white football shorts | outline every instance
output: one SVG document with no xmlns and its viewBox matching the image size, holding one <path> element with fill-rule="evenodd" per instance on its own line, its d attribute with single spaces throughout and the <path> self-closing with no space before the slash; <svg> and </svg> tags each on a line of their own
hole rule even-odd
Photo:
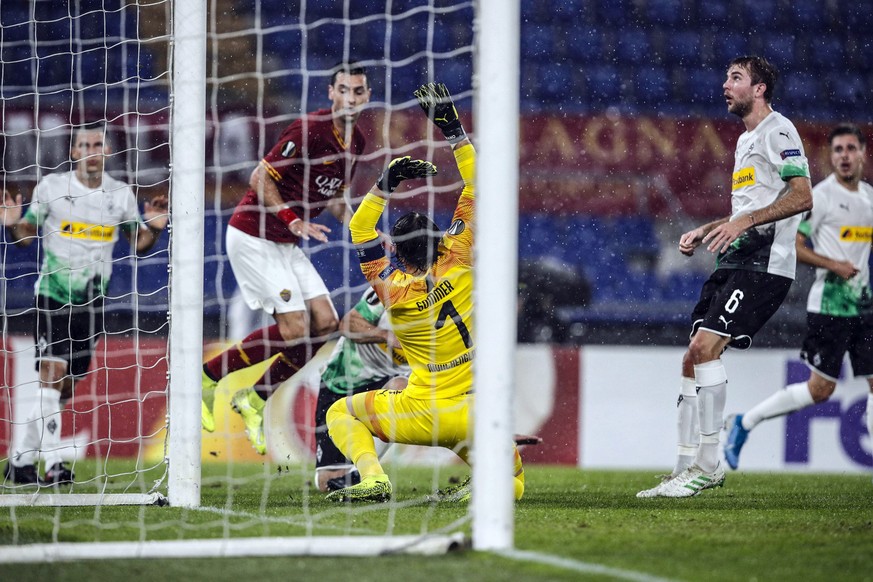
<svg viewBox="0 0 873 582">
<path fill-rule="evenodd" d="M 305 301 L 328 294 L 326 286 L 317 271 L 303 251 L 295 244 L 277 243 L 249 235 L 229 225 L 226 232 L 226 248 L 233 272 L 245 302 L 252 310 L 263 309 L 267 314 L 301 311 L 306 310 Z"/>
</svg>

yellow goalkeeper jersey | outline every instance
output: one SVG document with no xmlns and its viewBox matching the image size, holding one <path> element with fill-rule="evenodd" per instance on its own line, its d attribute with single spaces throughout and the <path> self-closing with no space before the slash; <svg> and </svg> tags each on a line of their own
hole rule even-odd
<svg viewBox="0 0 873 582">
<path fill-rule="evenodd" d="M 393 331 L 406 355 L 412 372 L 406 390 L 407 397 L 420 399 L 447 398 L 470 392 L 473 386 L 472 365 L 475 349 L 473 343 L 473 284 L 474 194 L 475 152 L 473 145 L 465 145 L 453 151 L 464 185 L 450 226 L 441 239 L 440 246 L 441 255 L 425 276 L 412 276 L 395 269 L 379 247 L 372 243 L 379 238 L 375 229 L 387 201 L 372 194 L 367 195 L 355 213 L 350 224 L 352 241 L 357 245 L 363 273 L 386 307 Z"/>
</svg>

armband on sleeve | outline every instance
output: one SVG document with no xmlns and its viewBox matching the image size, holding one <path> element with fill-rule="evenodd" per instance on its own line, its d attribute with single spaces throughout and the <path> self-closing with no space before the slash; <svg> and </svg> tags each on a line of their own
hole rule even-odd
<svg viewBox="0 0 873 582">
<path fill-rule="evenodd" d="M 284 207 L 277 212 L 277 216 L 284 224 L 289 225 L 295 220 L 299 218 L 297 214 L 290 208 Z"/>
<path fill-rule="evenodd" d="M 376 239 L 355 245 L 356 250 L 359 261 L 363 263 L 384 259 L 386 255 L 380 239 L 377 237 Z"/>
</svg>

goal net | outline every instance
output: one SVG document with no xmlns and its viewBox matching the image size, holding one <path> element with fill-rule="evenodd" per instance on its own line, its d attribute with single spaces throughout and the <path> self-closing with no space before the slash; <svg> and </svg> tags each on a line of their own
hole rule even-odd
<svg viewBox="0 0 873 582">
<path fill-rule="evenodd" d="M 488 173 L 488 154 L 501 147 L 499 141 L 478 147 L 478 130 L 489 127 L 474 98 L 474 25 L 479 7 L 471 1 L 389 0 L 326 2 L 259 0 L 212 0 L 203 13 L 181 1 L 78 0 L 70 3 L 35 2 L 1 10 L 4 188 L 28 211 L 35 185 L 47 175 L 76 169 L 69 155 L 78 126 L 103 120 L 112 149 L 105 162 L 108 174 L 132 186 L 142 216 L 156 196 L 169 195 L 171 222 L 151 249 L 136 254 L 124 240 L 114 245 L 111 277 L 90 367 L 59 414 L 62 436 L 56 452 L 75 474 L 74 484 L 43 487 L 6 480 L 0 498 L 13 532 L 0 548 L 3 560 L 80 559 L 85 557 L 304 554 L 368 554 L 403 551 L 440 552 L 460 544 L 474 531 L 487 532 L 479 548 L 512 545 L 511 490 L 500 492 L 451 509 L 432 502 L 434 493 L 472 473 L 453 453 L 433 447 L 391 447 L 382 459 L 396 489 L 391 501 L 376 506 L 332 505 L 316 487 L 315 410 L 322 369 L 334 344 L 328 343 L 271 395 L 263 412 L 266 456 L 251 447 L 242 418 L 230 406 L 235 393 L 256 383 L 272 361 L 229 374 L 215 391 L 215 432 L 200 434 L 200 364 L 273 321 L 244 303 L 226 253 L 227 224 L 259 161 L 272 149 L 284 128 L 307 113 L 329 107 L 328 86 L 336 63 L 354 61 L 364 65 L 373 94 L 358 123 L 368 142 L 348 180 L 347 200 L 354 208 L 393 156 L 406 155 L 435 161 L 441 174 L 426 183 L 400 187 L 379 228 L 386 232 L 401 213 L 413 209 L 430 214 L 441 228 L 447 228 L 462 185 L 449 147 L 422 114 L 412 92 L 424 82 L 445 82 L 480 152 L 480 172 Z M 36 363 L 34 286 L 47 249 L 44 230 L 29 246 L 15 246 L 7 228 L 2 273 L 4 389 L 0 401 L 0 454 L 10 463 L 18 443 L 33 426 L 24 412 L 40 402 L 40 380 Z M 329 228 L 328 242 L 302 241 L 300 245 L 324 281 L 340 318 L 353 309 L 367 288 L 346 228 L 326 211 L 315 220 Z M 501 394 L 492 401 L 499 419 L 481 442 L 512 438 L 511 400 L 506 393 L 512 374 L 495 374 Z M 494 484 L 493 472 L 511 474 L 511 459 L 499 450 L 481 452 L 473 483 Z M 501 342 L 516 332 L 497 326 L 498 365 L 512 368 L 511 347 Z M 513 322 L 514 295 L 495 302 L 491 313 Z M 514 289 L 515 231 L 511 228 L 510 269 L 494 273 Z M 94 505 L 90 518 L 56 507 L 66 505 Z M 513 101 L 492 100 L 498 116 L 513 115 Z M 92 549 L 62 542 L 89 536 L 100 543 Z M 39 521 L 52 523 L 49 539 L 33 534 Z M 104 505 L 169 505 L 107 511 Z M 518 72 L 512 63 L 498 67 L 511 77 Z M 483 263 L 507 263 L 506 258 L 479 257 Z M 19 506 L 52 506 L 20 512 Z M 38 453 L 38 477 L 46 470 Z M 517 141 L 516 133 L 493 135 Z"/>
</svg>

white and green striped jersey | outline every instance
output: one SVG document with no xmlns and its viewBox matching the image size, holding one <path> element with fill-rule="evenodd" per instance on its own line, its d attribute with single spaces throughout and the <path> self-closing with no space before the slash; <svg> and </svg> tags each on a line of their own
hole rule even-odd
<svg viewBox="0 0 873 582">
<path fill-rule="evenodd" d="M 345 395 L 377 382 L 384 382 L 396 376 L 409 376 L 410 370 L 401 348 L 389 348 L 385 343 L 357 343 L 345 337 L 340 337 L 322 372 L 321 378 L 326 387 L 336 393 Z M 390 329 L 388 318 L 383 305 L 372 288 L 368 288 L 354 308 L 365 320 L 381 329 Z"/>
<path fill-rule="evenodd" d="M 735 153 L 735 163 L 732 179 L 732 218 L 766 207 L 788 192 L 788 180 L 793 177 L 810 177 L 809 169 L 802 142 L 796 129 L 790 121 L 774 110 L 754 130 L 745 132 L 739 137 Z M 718 268 L 730 268 L 765 272 L 794 279 L 796 264 L 795 236 L 801 217 L 796 215 L 750 229 L 730 245 L 729 249 L 717 259 Z"/>
<path fill-rule="evenodd" d="M 92 189 L 83 184 L 72 171 L 47 175 L 37 183 L 25 219 L 41 229 L 42 264 L 36 286 L 36 293 L 63 303 L 83 304 L 96 295 L 105 293 L 112 273 L 112 253 L 120 228 L 137 228 L 142 223 L 135 196 L 130 186 L 105 174 L 100 187 Z"/>
<path fill-rule="evenodd" d="M 808 295 L 807 310 L 812 313 L 850 317 L 859 315 L 859 304 L 863 297 L 870 301 L 870 277 L 869 262 L 873 232 L 873 187 L 864 182 L 860 183 L 858 191 L 849 191 L 832 174 L 813 188 L 813 210 L 805 216 L 799 231 L 810 239 L 816 253 L 840 261 L 849 261 L 859 269 L 859 273 L 847 281 L 827 269 L 816 268 L 816 277 Z"/>
</svg>

